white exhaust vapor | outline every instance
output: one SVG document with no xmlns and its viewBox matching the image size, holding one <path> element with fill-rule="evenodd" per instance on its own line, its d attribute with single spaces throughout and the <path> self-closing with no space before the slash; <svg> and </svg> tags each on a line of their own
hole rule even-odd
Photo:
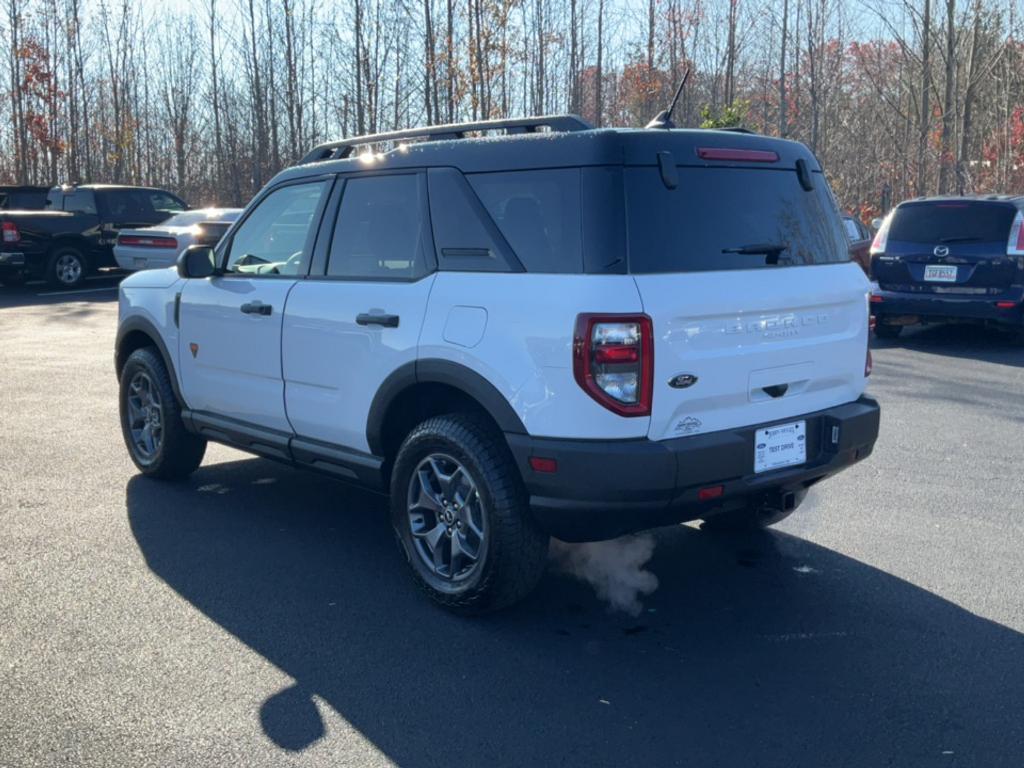
<svg viewBox="0 0 1024 768">
<path fill-rule="evenodd" d="M 573 544 L 551 539 L 550 558 L 560 570 L 592 586 L 600 599 L 606 601 L 611 609 L 621 611 L 635 617 L 642 613 L 643 607 L 639 597 L 652 594 L 657 588 L 659 583 L 656 576 L 644 568 L 653 555 L 655 540 L 650 533 L 607 541 Z"/>
</svg>

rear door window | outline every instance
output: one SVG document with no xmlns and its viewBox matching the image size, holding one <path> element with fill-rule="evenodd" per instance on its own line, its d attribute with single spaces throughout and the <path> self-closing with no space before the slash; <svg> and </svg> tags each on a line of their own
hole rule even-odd
<svg viewBox="0 0 1024 768">
<path fill-rule="evenodd" d="M 94 194 L 91 190 L 77 190 L 63 195 L 63 210 L 73 212 L 96 215 L 97 211 Z"/>
<path fill-rule="evenodd" d="M 635 167 L 625 169 L 630 272 L 638 273 L 659 273 L 748 269 L 764 267 L 809 265 L 850 261 L 847 237 L 823 175 L 813 172 L 814 190 L 804 190 L 795 171 L 741 168 L 680 167 L 678 187 L 667 189 L 657 168 Z"/>
<path fill-rule="evenodd" d="M 965 201 L 937 201 L 905 204 L 897 208 L 890 226 L 888 241 L 923 243 L 996 242 L 1004 243 L 1008 240 L 1010 228 L 1017 210 L 1014 206 L 1001 203 Z"/>
<path fill-rule="evenodd" d="M 351 178 L 346 182 L 333 235 L 327 270 L 328 276 L 384 280 L 391 279 L 414 279 L 428 272 L 424 243 L 428 235 L 425 215 L 425 191 L 422 176 L 418 174 L 399 174 Z"/>
<path fill-rule="evenodd" d="M 581 239 L 580 169 L 557 169 L 473 174 L 466 177 L 515 254 L 528 272 L 555 273 L 579 273 L 583 271 Z"/>
</svg>

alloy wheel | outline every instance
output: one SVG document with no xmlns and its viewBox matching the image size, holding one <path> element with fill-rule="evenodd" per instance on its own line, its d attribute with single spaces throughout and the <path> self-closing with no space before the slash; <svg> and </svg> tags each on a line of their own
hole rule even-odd
<svg viewBox="0 0 1024 768">
<path fill-rule="evenodd" d="M 159 452 L 163 439 L 163 410 L 160 396 L 149 374 L 144 371 L 138 371 L 132 377 L 129 384 L 127 396 L 127 405 L 128 425 L 134 450 L 140 461 L 147 463 L 153 461 Z"/>
<path fill-rule="evenodd" d="M 83 269 L 82 262 L 76 255 L 70 253 L 66 253 L 58 257 L 55 266 L 55 271 L 57 278 L 62 284 L 69 285 L 73 285 L 81 278 Z"/>
<path fill-rule="evenodd" d="M 457 460 L 447 454 L 431 453 L 418 464 L 410 479 L 407 500 L 407 512 L 415 550 L 423 563 L 436 576 L 448 582 L 466 581 L 482 563 L 487 543 L 487 524 L 482 500 L 475 482 L 467 469 Z"/>
</svg>

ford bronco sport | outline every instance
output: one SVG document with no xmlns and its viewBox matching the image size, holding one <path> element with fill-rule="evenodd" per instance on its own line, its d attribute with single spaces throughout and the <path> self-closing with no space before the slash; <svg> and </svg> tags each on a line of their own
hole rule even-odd
<svg viewBox="0 0 1024 768">
<path fill-rule="evenodd" d="M 415 579 L 437 602 L 465 613 L 510 605 L 532 590 L 544 568 L 550 536 L 584 542 L 698 518 L 723 527 L 772 523 L 794 511 L 812 485 L 869 455 L 877 436 L 880 408 L 864 394 L 868 373 L 868 280 L 850 257 L 838 211 L 814 155 L 797 143 L 724 130 L 592 129 L 577 117 L 560 116 L 443 126 L 362 137 L 319 147 L 268 183 L 215 249 L 196 245 L 182 253 L 175 269 L 136 273 L 122 282 L 115 357 L 124 439 L 140 472 L 158 478 L 183 478 L 199 466 L 208 439 L 390 493 L 391 521 Z"/>
</svg>

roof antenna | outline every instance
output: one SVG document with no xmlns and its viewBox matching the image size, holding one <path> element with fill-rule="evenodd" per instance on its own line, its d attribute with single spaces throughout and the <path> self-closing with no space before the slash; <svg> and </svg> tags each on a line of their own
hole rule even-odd
<svg viewBox="0 0 1024 768">
<path fill-rule="evenodd" d="M 690 68 L 687 67 L 680 84 L 668 108 L 660 113 L 644 127 L 648 129 L 672 129 L 676 127 L 671 118 L 673 112 L 690 75 Z"/>
</svg>

